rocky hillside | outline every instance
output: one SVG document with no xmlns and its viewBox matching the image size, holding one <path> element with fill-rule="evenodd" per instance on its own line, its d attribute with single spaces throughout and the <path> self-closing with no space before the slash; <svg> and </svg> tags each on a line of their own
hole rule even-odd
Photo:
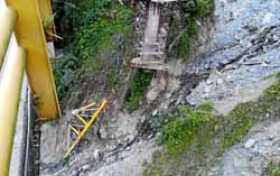
<svg viewBox="0 0 280 176">
<path fill-rule="evenodd" d="M 147 1 L 133 1 L 89 0 L 70 0 L 64 1 L 56 0 L 55 4 L 57 31 L 65 40 L 57 42 L 57 58 L 54 62 L 58 90 L 64 111 L 61 120 L 41 125 L 41 155 L 40 168 L 42 176 L 188 176 L 280 176 L 279 128 L 280 100 L 280 55 L 280 27 L 279 0 L 197 0 L 195 6 L 186 2 L 180 2 L 161 5 L 161 24 L 160 31 L 166 39 L 165 55 L 169 70 L 165 72 L 150 71 L 129 68 L 130 59 L 137 57 L 145 29 Z M 94 101 L 98 102 L 104 98 L 109 100 L 109 107 L 79 146 L 68 159 L 62 158 L 71 140 L 68 124 L 73 121 L 72 110 Z"/>
</svg>

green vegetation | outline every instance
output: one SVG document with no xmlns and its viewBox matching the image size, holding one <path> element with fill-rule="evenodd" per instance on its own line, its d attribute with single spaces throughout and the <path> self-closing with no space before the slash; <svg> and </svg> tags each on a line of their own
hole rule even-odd
<svg viewBox="0 0 280 176">
<path fill-rule="evenodd" d="M 178 42 L 178 46 L 177 51 L 178 57 L 186 59 L 187 58 L 188 58 L 191 53 L 192 52 L 190 52 L 193 40 L 197 37 L 197 33 L 198 29 L 197 25 L 193 19 L 192 20 L 188 20 L 189 27 L 183 32 L 181 37 L 180 38 Z"/>
<path fill-rule="evenodd" d="M 158 151 L 154 154 L 152 162 L 146 166 L 144 176 L 150 176 L 155 175 L 159 176 L 180 175 L 194 175 L 196 170 L 188 167 L 190 163 L 197 166 L 209 164 L 224 153 L 226 149 L 241 141 L 247 134 L 253 125 L 257 123 L 268 119 L 272 120 L 280 117 L 280 111 L 279 107 L 280 103 L 280 73 L 275 76 L 279 80 L 265 91 L 264 95 L 258 99 L 258 101 L 239 104 L 234 110 L 227 115 L 223 116 L 216 116 L 211 113 L 212 107 L 208 104 L 195 108 L 186 107 L 186 106 L 180 108 L 167 117 L 169 119 L 166 123 L 162 123 L 161 134 L 159 140 L 164 147 L 164 150 Z M 268 176 L 279 176 L 279 166 L 270 165 L 267 170 Z"/>
<path fill-rule="evenodd" d="M 65 53 L 63 57 L 54 62 L 54 69 L 56 81 L 58 89 L 59 99 L 66 97 L 67 93 L 72 92 L 80 86 L 80 82 L 94 75 L 98 78 L 98 74 L 103 75 L 102 70 L 106 69 L 107 75 L 107 80 L 106 85 L 110 90 L 110 86 L 115 86 L 117 81 L 117 75 L 121 66 L 116 66 L 111 62 L 114 62 L 114 52 L 126 42 L 128 42 L 128 36 L 132 28 L 131 21 L 133 13 L 129 8 L 119 5 L 119 3 L 109 0 L 69 0 L 67 1 L 56 1 L 55 8 L 57 21 L 57 25 L 62 27 L 57 29 L 60 31 L 65 41 L 58 43 L 58 46 L 62 47 Z"/>
<path fill-rule="evenodd" d="M 193 13 L 195 16 L 200 17 L 206 17 L 211 14 L 214 8 L 214 1 L 212 0 L 197 0 L 197 6 L 194 12 Z"/>
<path fill-rule="evenodd" d="M 223 140 L 220 147 L 222 153 L 228 148 L 230 147 L 241 140 L 243 136 L 247 134 L 249 130 L 252 126 L 255 120 L 252 116 L 251 107 L 249 103 L 245 103 L 247 104 L 241 104 L 236 107 L 227 117 L 225 117 L 221 123 L 223 125 L 229 129 L 224 129 L 224 133 Z"/>
<path fill-rule="evenodd" d="M 267 167 L 265 171 L 265 175 L 268 176 L 280 176 L 280 166 L 279 164 L 275 164 L 272 162 L 270 162 Z"/>
<path fill-rule="evenodd" d="M 167 148 L 168 152 L 169 152 L 176 155 L 181 153 L 185 151 L 189 146 L 192 142 L 192 140 L 198 129 L 204 124 L 208 122 L 212 119 L 212 115 L 211 113 L 212 109 L 213 109 L 211 104 L 207 103 L 206 103 L 193 110 L 189 107 L 187 106 L 183 106 L 179 108 L 177 113 L 178 114 L 173 117 L 171 117 L 172 121 L 169 122 L 162 127 L 161 134 L 161 143 L 165 145 Z"/>
<path fill-rule="evenodd" d="M 114 88 L 115 88 L 119 85 L 120 81 L 120 78 L 118 72 L 115 70 L 110 71 L 112 72 L 107 73 L 107 77 L 106 79 L 109 87 Z"/>
<path fill-rule="evenodd" d="M 177 47 L 177 57 L 181 58 L 185 60 L 190 56 L 192 47 L 192 44 L 197 37 L 198 30 L 198 26 L 196 22 L 197 19 L 202 18 L 209 17 L 209 16 L 212 12 L 214 8 L 214 1 L 212 0 L 197 0 L 196 5 L 195 7 L 184 7 L 185 11 L 185 13 L 189 13 L 190 14 L 186 16 L 185 22 L 186 21 L 185 25 L 185 29 L 180 37 L 178 41 Z"/>
<path fill-rule="evenodd" d="M 144 70 L 137 70 L 131 82 L 129 93 L 129 94 L 127 97 L 127 107 L 130 112 L 134 111 L 138 109 L 141 101 L 143 100 L 147 87 L 149 86 L 153 76 L 153 73 L 149 72 L 145 72 Z"/>
</svg>

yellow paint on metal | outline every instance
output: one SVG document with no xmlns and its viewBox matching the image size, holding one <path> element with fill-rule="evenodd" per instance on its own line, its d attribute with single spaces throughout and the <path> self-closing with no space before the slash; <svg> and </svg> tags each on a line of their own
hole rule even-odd
<svg viewBox="0 0 280 176">
<path fill-rule="evenodd" d="M 70 129 L 78 136 L 80 134 L 78 130 L 74 127 L 71 125 L 70 124 Z"/>
<path fill-rule="evenodd" d="M 52 13 L 51 2 L 50 0 L 39 0 L 38 3 L 39 3 L 39 7 L 41 16 L 41 19 L 45 19 L 50 17 L 51 15 L 52 17 Z"/>
<path fill-rule="evenodd" d="M 65 155 L 64 154 L 64 158 L 67 158 L 71 153 L 74 149 L 79 143 L 83 137 L 84 137 L 87 132 L 92 126 L 96 121 L 100 114 L 104 111 L 108 104 L 108 101 L 107 100 L 103 100 L 101 104 L 93 114 L 92 113 L 91 119 L 84 127 L 82 131 L 80 132 L 78 136 L 75 140 L 74 142 L 67 151 Z"/>
<path fill-rule="evenodd" d="M 16 36 L 19 42 L 19 44 L 27 50 L 27 72 L 28 78 L 32 91 L 34 97 L 36 97 L 36 103 L 38 110 L 39 116 L 41 120 L 50 120 L 58 118 L 61 114 L 57 96 L 55 86 L 52 70 L 48 57 L 47 46 L 42 23 L 38 1 L 39 0 L 6 0 L 7 4 L 15 8 L 17 12 L 19 17 L 16 26 Z"/>
<path fill-rule="evenodd" d="M 9 168 L 12 150 L 13 143 L 16 124 L 17 119 L 18 107 L 20 99 L 20 96 L 25 65 L 25 58 L 26 56 L 25 51 L 17 46 L 15 39 L 14 38 L 13 42 L 9 48 L 12 52 L 8 51 L 7 55 L 7 59 L 2 72 L 0 86 L 0 176 L 9 176 Z"/>
<path fill-rule="evenodd" d="M 16 20 L 16 13 L 14 9 L 3 6 L 0 9 L 0 23 L 1 21 L 0 30 L 0 69 L 7 49 L 9 44 L 10 38 L 15 26 Z"/>
<path fill-rule="evenodd" d="M 93 102 L 89 104 L 80 108 L 79 108 L 77 112 L 83 112 L 89 109 L 90 108 L 95 106 L 96 104 L 97 103 Z"/>
<path fill-rule="evenodd" d="M 85 125 L 87 124 L 86 120 L 81 116 L 79 114 L 75 114 L 78 119 Z"/>
</svg>

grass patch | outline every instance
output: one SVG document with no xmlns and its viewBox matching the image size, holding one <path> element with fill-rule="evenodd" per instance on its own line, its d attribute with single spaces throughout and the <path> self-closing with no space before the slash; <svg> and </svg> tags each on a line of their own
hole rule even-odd
<svg viewBox="0 0 280 176">
<path fill-rule="evenodd" d="M 243 103 L 236 106 L 232 112 L 225 116 L 216 116 L 211 113 L 211 106 L 206 104 L 205 109 L 197 108 L 184 107 L 182 112 L 179 107 L 179 110 L 169 115 L 168 122 L 162 124 L 161 131 L 160 140 L 164 147 L 164 150 L 158 151 L 156 155 L 154 155 L 152 162 L 146 166 L 145 176 L 152 176 L 154 169 L 159 176 L 178 175 L 195 175 L 197 170 L 193 168 L 197 167 L 195 166 L 207 165 L 215 161 L 215 159 L 223 154 L 228 148 L 241 141 L 248 133 L 254 124 L 267 120 L 279 119 L 280 115 L 280 78 L 279 74 L 277 74 L 278 81 L 265 91 L 263 96 L 257 100 L 259 101 Z M 279 166 L 268 166 L 268 176 L 278 176 L 279 172 Z M 193 163 L 190 167 L 189 163 Z"/>
<path fill-rule="evenodd" d="M 178 109 L 178 111 L 174 117 L 171 117 L 171 119 L 175 119 L 170 121 L 162 127 L 161 132 L 160 142 L 165 145 L 167 149 L 172 155 L 176 155 L 180 154 L 185 151 L 189 147 L 192 142 L 194 136 L 199 128 L 200 127 L 204 124 L 208 122 L 212 119 L 212 115 L 211 113 L 212 109 L 213 109 L 211 104 L 207 103 L 202 105 L 198 107 L 193 110 L 189 107 L 187 106 L 183 106 Z"/>
<path fill-rule="evenodd" d="M 221 125 L 224 125 L 222 142 L 220 146 L 221 153 L 223 153 L 225 150 L 241 140 L 248 132 L 254 123 L 255 121 L 254 117 L 252 117 L 252 113 L 250 103 L 245 103 L 247 104 L 241 104 L 236 107 L 229 115 L 223 118 L 223 121 L 220 121 Z"/>
<path fill-rule="evenodd" d="M 145 72 L 144 70 L 137 70 L 137 71 L 132 80 L 130 84 L 129 94 L 126 99 L 127 99 L 127 108 L 129 112 L 131 112 L 137 110 L 139 107 L 140 103 L 143 99 L 145 95 L 145 92 L 148 86 L 149 86 L 153 76 L 153 73 L 149 72 Z"/>
<path fill-rule="evenodd" d="M 267 167 L 265 171 L 265 174 L 263 175 L 270 176 L 280 176 L 280 165 L 278 164 L 276 164 L 272 162 L 270 162 Z"/>
</svg>

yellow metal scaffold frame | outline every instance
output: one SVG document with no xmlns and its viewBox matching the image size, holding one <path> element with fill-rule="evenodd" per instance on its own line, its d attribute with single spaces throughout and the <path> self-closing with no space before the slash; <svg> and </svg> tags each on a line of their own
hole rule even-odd
<svg viewBox="0 0 280 176">
<path fill-rule="evenodd" d="M 77 136 L 75 140 L 66 152 L 64 156 L 64 158 L 65 158 L 69 157 L 71 153 L 74 149 L 79 143 L 96 121 L 97 119 L 100 115 L 106 108 L 108 105 L 108 104 L 107 100 L 103 100 L 101 104 L 100 104 L 92 115 L 90 120 L 87 122 L 80 114 L 81 112 L 85 112 L 86 111 L 90 108 L 94 107 L 96 104 L 97 103 L 92 103 L 77 110 L 73 112 L 73 115 L 78 118 L 79 121 L 81 121 L 84 127 L 81 131 L 80 131 L 71 125 L 69 126 L 71 131 L 73 131 L 76 135 Z"/>
</svg>

